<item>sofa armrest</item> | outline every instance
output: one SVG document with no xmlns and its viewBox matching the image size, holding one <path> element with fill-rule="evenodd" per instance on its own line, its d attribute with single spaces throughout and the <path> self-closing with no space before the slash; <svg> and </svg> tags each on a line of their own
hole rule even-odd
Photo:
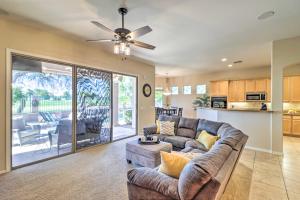
<svg viewBox="0 0 300 200">
<path fill-rule="evenodd" d="M 159 172 L 155 169 L 154 169 L 143 167 L 139 168 L 137 168 L 129 170 L 127 174 L 128 182 L 129 184 L 133 184 L 143 188 L 146 189 L 150 190 L 155 191 L 164 195 L 165 196 L 171 197 L 173 199 L 179 199 L 178 188 L 178 179 L 176 179 Z"/>
<path fill-rule="evenodd" d="M 147 127 L 146 127 L 143 129 L 144 133 L 145 136 L 153 134 L 156 134 L 157 132 L 157 126 L 155 125 Z"/>
</svg>

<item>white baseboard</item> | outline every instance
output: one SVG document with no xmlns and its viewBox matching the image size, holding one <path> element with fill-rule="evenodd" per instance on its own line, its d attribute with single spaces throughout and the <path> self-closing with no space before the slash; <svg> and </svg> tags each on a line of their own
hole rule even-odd
<svg viewBox="0 0 300 200">
<path fill-rule="evenodd" d="M 246 149 L 257 151 L 269 153 L 272 153 L 272 150 L 260 148 L 248 146 L 245 146 L 245 150 Z"/>
<path fill-rule="evenodd" d="M 7 172 L 7 170 L 2 170 L 1 172 L 0 170 L 0 174 L 8 173 Z"/>
<path fill-rule="evenodd" d="M 262 152 L 269 153 L 276 155 L 280 155 L 280 156 L 284 154 L 282 152 L 278 152 L 267 149 L 253 147 L 249 146 L 245 146 L 245 150 L 246 149 Z"/>
</svg>

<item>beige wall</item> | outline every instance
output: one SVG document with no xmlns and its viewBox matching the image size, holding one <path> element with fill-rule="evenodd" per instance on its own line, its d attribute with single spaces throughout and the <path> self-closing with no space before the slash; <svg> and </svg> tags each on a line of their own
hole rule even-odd
<svg viewBox="0 0 300 200">
<path fill-rule="evenodd" d="M 273 41 L 272 46 L 272 62 L 271 73 L 272 79 L 271 83 L 272 95 L 272 109 L 277 112 L 272 113 L 272 148 L 274 152 L 282 152 L 283 147 L 282 124 L 282 112 L 283 108 L 282 97 L 283 69 L 290 66 L 294 66 L 300 64 L 300 37 L 293 38 L 285 39 L 283 40 Z"/>
<path fill-rule="evenodd" d="M 173 106 L 183 107 L 183 116 L 188 117 L 196 117 L 196 112 L 193 107 L 192 102 L 197 97 L 196 92 L 196 85 L 201 84 L 207 84 L 207 91 L 209 91 L 209 82 L 215 80 L 233 80 L 244 79 L 259 78 L 263 78 L 270 77 L 270 67 L 259 67 L 261 68 L 241 69 L 228 69 L 225 71 L 214 73 L 194 75 L 189 76 L 175 77 L 169 78 L 169 87 L 175 86 L 179 86 L 179 95 L 172 95 L 168 97 L 168 103 Z M 183 85 L 192 85 L 192 95 L 182 95 Z M 156 81 L 162 85 L 163 80 L 156 78 Z M 166 85 L 163 86 L 167 87 Z"/>
<path fill-rule="evenodd" d="M 5 121 L 6 99 L 6 66 L 6 48 L 27 52 L 31 54 L 35 54 L 53 58 L 76 64 L 80 64 L 97 68 L 134 75 L 138 76 L 138 107 L 139 123 L 138 125 L 140 132 L 143 127 L 153 123 L 154 115 L 154 95 L 148 98 L 145 98 L 142 93 L 142 85 L 147 82 L 154 88 L 155 78 L 155 68 L 153 66 L 129 59 L 125 61 L 121 61 L 121 58 L 109 53 L 105 52 L 98 46 L 89 44 L 84 41 L 67 34 L 62 34 L 40 25 L 25 24 L 11 19 L 0 18 L 0 120 L 0 171 L 5 170 L 6 154 L 6 135 L 5 131 L 6 125 Z"/>
</svg>

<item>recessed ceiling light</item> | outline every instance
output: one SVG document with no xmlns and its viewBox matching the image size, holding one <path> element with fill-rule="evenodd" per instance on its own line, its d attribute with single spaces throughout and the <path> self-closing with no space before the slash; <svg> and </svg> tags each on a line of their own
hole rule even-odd
<svg viewBox="0 0 300 200">
<path fill-rule="evenodd" d="M 256 18 L 259 20 L 264 20 L 271 17 L 275 15 L 275 11 L 267 11 L 263 13 Z"/>
<path fill-rule="evenodd" d="M 227 60 L 227 58 L 222 58 L 221 60 L 222 62 L 226 62 Z"/>
<path fill-rule="evenodd" d="M 231 64 L 228 65 L 229 69 L 230 68 L 234 66 Z"/>
</svg>

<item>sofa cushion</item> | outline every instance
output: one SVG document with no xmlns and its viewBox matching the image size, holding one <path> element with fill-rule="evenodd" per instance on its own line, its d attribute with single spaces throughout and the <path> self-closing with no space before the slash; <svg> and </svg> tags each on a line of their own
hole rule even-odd
<svg viewBox="0 0 300 200">
<path fill-rule="evenodd" d="M 159 122 L 160 128 L 159 127 L 160 131 L 160 134 L 169 135 L 173 136 L 174 134 L 175 136 L 174 127 L 175 122 L 165 121 L 161 121 Z"/>
<path fill-rule="evenodd" d="M 178 123 L 178 128 L 185 128 L 190 129 L 194 131 L 198 130 L 197 129 L 198 121 L 200 120 L 196 119 L 188 118 L 182 118 L 184 117 L 180 118 L 179 125 Z"/>
<path fill-rule="evenodd" d="M 179 195 L 181 199 L 193 199 L 194 197 L 205 184 L 210 181 L 212 177 L 215 177 L 218 172 L 232 151 L 233 151 L 231 147 L 225 144 L 220 144 L 212 147 L 212 149 L 206 153 L 205 153 L 200 156 L 196 157 L 189 163 L 185 167 L 181 173 L 178 183 L 178 187 Z"/>
<path fill-rule="evenodd" d="M 234 150 L 236 146 L 241 140 L 245 135 L 239 130 L 231 126 L 230 124 L 224 123 L 220 128 L 218 131 L 218 134 L 221 138 L 216 142 L 219 144 L 226 144 L 230 146 L 231 146 Z"/>
<path fill-rule="evenodd" d="M 192 161 L 185 166 L 180 175 L 178 182 L 178 192 L 181 200 L 182 199 L 193 199 L 193 198 L 204 185 L 211 180 L 211 176 L 207 171 L 203 170 L 199 164 Z"/>
<path fill-rule="evenodd" d="M 198 149 L 202 151 L 207 152 L 208 150 L 205 146 L 196 140 L 189 140 L 191 141 L 187 141 L 185 145 L 185 148 L 190 147 L 194 149 Z"/>
<path fill-rule="evenodd" d="M 196 140 L 200 143 L 204 145 L 207 148 L 205 149 L 210 149 L 215 143 L 219 138 L 219 136 L 215 136 L 211 134 L 210 135 L 207 131 L 203 130 L 200 134 Z"/>
<path fill-rule="evenodd" d="M 127 174 L 128 182 L 135 185 L 151 190 L 156 191 L 166 196 L 170 197 L 174 199 L 179 199 L 179 197 L 177 189 L 178 183 L 178 179 L 173 178 L 157 171 L 158 170 L 148 168 L 140 167 L 142 168 L 137 168 L 129 170 Z"/>
<path fill-rule="evenodd" d="M 176 136 L 168 136 L 164 138 L 164 142 L 167 142 L 172 144 L 174 148 L 175 147 L 182 149 L 185 148 L 185 144 L 187 141 L 191 141 L 192 139 L 186 137 Z"/>
<path fill-rule="evenodd" d="M 200 134 L 202 130 L 204 130 L 212 134 L 213 135 L 217 135 L 219 129 L 223 123 L 222 122 L 218 122 L 202 119 L 200 119 L 198 124 L 197 131 L 197 135 L 196 137 Z"/>
<path fill-rule="evenodd" d="M 172 116 L 164 115 L 160 115 L 158 119 L 160 121 L 168 121 L 175 122 L 174 126 L 175 130 L 175 134 L 177 131 L 177 130 L 180 118 L 179 116 Z"/>
<path fill-rule="evenodd" d="M 159 167 L 159 172 L 161 172 L 165 174 L 178 179 L 181 172 L 185 166 L 191 159 L 192 158 L 188 158 L 188 157 L 178 153 L 170 153 L 161 151 L 160 153 L 161 159 L 161 164 Z"/>
</svg>

